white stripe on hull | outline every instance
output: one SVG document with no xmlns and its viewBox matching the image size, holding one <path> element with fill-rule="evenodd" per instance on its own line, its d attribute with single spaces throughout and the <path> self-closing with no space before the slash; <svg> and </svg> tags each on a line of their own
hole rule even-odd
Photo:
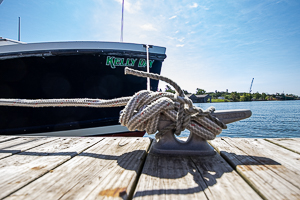
<svg viewBox="0 0 300 200">
<path fill-rule="evenodd" d="M 67 137 L 86 136 L 98 136 L 112 134 L 128 132 L 130 132 L 127 128 L 127 127 L 119 125 L 113 125 L 111 126 L 97 127 L 93 128 L 89 128 L 70 130 L 63 131 L 47 132 L 40 133 L 22 134 L 19 135 L 23 136 L 52 136 Z"/>
<path fill-rule="evenodd" d="M 4 45 L 0 47 L 0 54 L 13 53 L 29 52 L 44 51 L 49 51 L 51 54 L 51 51 L 64 50 L 117 50 L 128 51 L 145 52 L 145 48 L 142 44 L 111 42 L 88 41 L 70 41 L 68 42 L 55 42 L 33 43 L 18 44 L 8 45 Z M 149 51 L 149 53 L 165 54 L 166 48 L 157 46 L 153 46 Z"/>
</svg>

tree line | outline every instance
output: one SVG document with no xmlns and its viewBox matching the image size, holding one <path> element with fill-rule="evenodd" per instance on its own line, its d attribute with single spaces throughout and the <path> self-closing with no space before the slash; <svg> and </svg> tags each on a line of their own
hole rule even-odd
<svg viewBox="0 0 300 200">
<path fill-rule="evenodd" d="M 190 93 L 186 90 L 183 90 L 185 94 L 189 94 L 202 95 L 206 94 L 210 95 L 213 99 L 224 99 L 224 101 L 231 101 L 235 102 L 242 101 L 259 101 L 278 100 L 300 100 L 300 99 L 297 95 L 291 94 L 278 93 L 272 94 L 264 93 L 255 92 L 257 93 L 234 92 L 229 93 L 229 92 L 220 91 L 210 92 L 206 92 L 206 90 L 199 88 L 197 88 L 195 93 Z M 165 92 L 169 92 L 174 93 L 176 92 L 168 85 L 166 85 Z"/>
</svg>

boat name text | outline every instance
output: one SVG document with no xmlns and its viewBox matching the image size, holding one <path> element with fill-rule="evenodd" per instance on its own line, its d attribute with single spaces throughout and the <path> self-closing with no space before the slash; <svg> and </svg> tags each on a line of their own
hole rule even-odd
<svg viewBox="0 0 300 200">
<path fill-rule="evenodd" d="M 109 66 L 114 69 L 118 66 L 122 66 L 133 67 L 135 64 L 137 60 L 138 59 L 130 58 L 120 58 L 111 56 L 107 56 L 106 63 L 107 66 Z M 147 62 L 146 59 L 139 59 L 138 66 L 139 67 L 145 67 L 147 66 Z M 149 60 L 149 67 L 151 68 L 153 64 L 154 60 Z"/>
</svg>

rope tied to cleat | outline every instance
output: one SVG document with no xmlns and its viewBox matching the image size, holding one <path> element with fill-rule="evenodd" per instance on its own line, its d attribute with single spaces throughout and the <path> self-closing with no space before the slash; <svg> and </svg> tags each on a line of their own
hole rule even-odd
<svg viewBox="0 0 300 200">
<path fill-rule="evenodd" d="M 144 90 L 138 92 L 131 97 L 123 97 L 109 100 L 99 99 L 91 99 L 87 98 L 79 99 L 40 99 L 36 100 L 18 99 L 0 99 L 0 106 L 12 106 L 35 107 L 94 107 L 98 108 L 105 107 L 114 107 L 125 106 L 125 108 L 121 111 L 119 121 L 122 125 L 127 127 L 131 131 L 139 130 L 140 131 L 145 131 L 149 134 L 156 134 L 161 115 L 162 114 L 174 122 L 159 130 L 155 138 L 160 139 L 166 133 L 171 130 L 174 130 L 174 134 L 179 135 L 186 128 L 204 140 L 211 140 L 221 133 L 223 129 L 227 128 L 226 124 L 221 121 L 216 117 L 211 114 L 215 111 L 215 107 L 211 107 L 206 110 L 200 108 L 193 105 L 192 101 L 187 97 L 177 83 L 166 77 L 160 75 L 131 69 L 127 67 L 125 69 L 125 74 L 128 74 L 141 77 L 148 77 L 152 79 L 164 81 L 174 87 L 176 92 L 175 94 L 167 92 L 155 92 Z"/>
</svg>

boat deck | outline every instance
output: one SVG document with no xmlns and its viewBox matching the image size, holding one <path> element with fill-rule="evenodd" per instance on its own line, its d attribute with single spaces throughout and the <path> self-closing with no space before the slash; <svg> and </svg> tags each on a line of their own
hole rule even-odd
<svg viewBox="0 0 300 200">
<path fill-rule="evenodd" d="M 184 156 L 170 156 L 156 155 L 147 153 L 152 141 L 148 138 L 113 138 L 109 137 L 77 138 L 39 137 L 18 137 L 0 136 L 0 199 L 147 199 L 234 199 L 300 199 L 300 138 L 288 139 L 260 139 L 238 138 L 218 138 L 210 142 L 218 153 L 210 157 Z"/>
</svg>

